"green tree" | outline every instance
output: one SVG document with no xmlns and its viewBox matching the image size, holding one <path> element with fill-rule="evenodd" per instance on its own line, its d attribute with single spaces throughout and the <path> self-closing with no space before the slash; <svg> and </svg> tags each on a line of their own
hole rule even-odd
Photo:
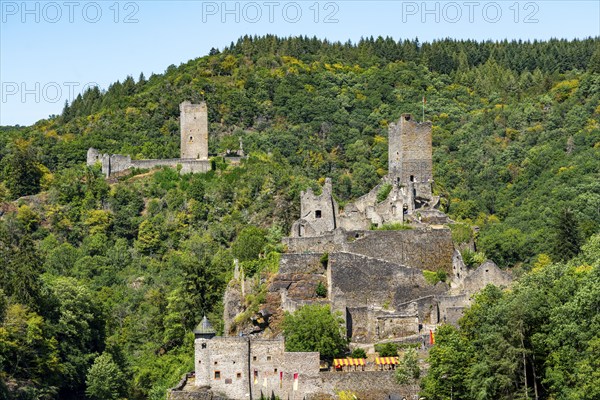
<svg viewBox="0 0 600 400">
<path fill-rule="evenodd" d="M 9 148 L 8 154 L 0 162 L 0 172 L 4 182 L 12 197 L 16 198 L 37 193 L 40 189 L 40 185 L 42 174 L 38 158 L 37 150 L 33 147 L 29 141 L 18 139 Z"/>
<path fill-rule="evenodd" d="M 421 383 L 422 391 L 422 395 L 428 399 L 437 400 L 447 399 L 451 397 L 451 392 L 454 399 L 468 399 L 466 379 L 468 375 L 468 370 L 472 354 L 472 348 L 470 344 L 453 325 L 443 325 L 436 330 L 436 344 L 430 349 L 428 360 L 430 367 L 427 374 L 423 379 Z"/>
<path fill-rule="evenodd" d="M 135 247 L 144 254 L 153 254 L 159 249 L 161 241 L 159 232 L 154 225 L 152 221 L 148 220 L 145 220 L 139 225 L 138 236 Z"/>
<path fill-rule="evenodd" d="M 337 356 L 344 354 L 347 350 L 348 341 L 346 337 L 343 318 L 338 314 L 333 314 L 328 305 L 320 305 L 317 304 L 304 306 L 292 314 L 286 312 L 283 323 L 283 329 L 286 340 L 286 351 L 306 352 L 319 351 L 321 358 L 330 360 Z"/>
<path fill-rule="evenodd" d="M 86 394 L 90 399 L 106 400 L 110 400 L 122 398 L 125 393 L 126 384 L 124 375 L 120 368 L 113 360 L 112 355 L 106 352 L 95 358 L 94 362 L 87 373 L 86 382 Z"/>
<path fill-rule="evenodd" d="M 231 248 L 234 257 L 240 260 L 240 262 L 254 260 L 258 258 L 267 242 L 266 237 L 266 233 L 264 230 L 254 226 L 247 226 L 239 233 Z"/>
<path fill-rule="evenodd" d="M 558 261 L 565 261 L 570 259 L 577 255 L 580 249 L 582 243 L 581 236 L 575 215 L 571 209 L 567 208 L 560 211 L 554 224 L 554 233 L 552 251 L 553 258 Z"/>
<path fill-rule="evenodd" d="M 396 368 L 395 377 L 396 381 L 400 384 L 408 384 L 414 382 L 420 378 L 421 372 L 418 363 L 418 354 L 414 348 L 408 348 L 404 353 L 398 367 Z"/>
</svg>

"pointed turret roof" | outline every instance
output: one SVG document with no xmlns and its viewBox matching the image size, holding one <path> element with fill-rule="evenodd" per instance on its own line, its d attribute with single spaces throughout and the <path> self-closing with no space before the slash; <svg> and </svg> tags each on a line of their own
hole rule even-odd
<svg viewBox="0 0 600 400">
<path fill-rule="evenodd" d="M 202 320 L 196 327 L 193 332 L 194 334 L 199 335 L 197 334 L 204 335 L 208 335 L 212 334 L 212 335 L 216 334 L 216 332 L 208 320 L 204 314 L 204 316 Z"/>
</svg>

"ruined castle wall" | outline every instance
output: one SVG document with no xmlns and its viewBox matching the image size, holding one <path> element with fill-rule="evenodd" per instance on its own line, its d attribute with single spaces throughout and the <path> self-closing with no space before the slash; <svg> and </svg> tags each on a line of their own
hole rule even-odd
<svg viewBox="0 0 600 400">
<path fill-rule="evenodd" d="M 117 154 L 109 155 L 109 175 L 117 173 L 131 168 L 131 157 Z"/>
<path fill-rule="evenodd" d="M 337 228 L 337 224 L 336 220 L 338 213 L 338 207 L 332 195 L 332 183 L 330 178 L 326 178 L 321 195 L 315 195 L 310 187 L 306 192 L 302 192 L 300 198 L 301 213 L 299 221 L 293 226 L 292 235 L 296 237 L 317 236 L 332 231 Z"/>
<path fill-rule="evenodd" d="M 307 394 L 316 392 L 319 388 L 314 385 L 315 379 L 319 374 L 319 352 L 297 353 L 284 352 L 284 339 L 271 340 L 251 339 L 240 337 L 216 337 L 209 340 L 196 339 L 196 380 L 203 372 L 201 368 L 203 362 L 209 365 L 209 378 L 208 383 L 198 380 L 194 383 L 198 386 L 209 386 L 213 393 L 233 399 L 247 399 L 252 391 L 252 398 L 259 398 L 261 393 L 269 396 L 273 393 L 277 396 L 283 397 L 292 392 L 293 378 L 293 373 L 299 373 L 299 381 L 304 383 L 295 394 L 301 399 Z M 280 385 L 280 372 L 284 373 L 281 388 Z M 313 384 L 309 384 L 309 379 L 313 379 Z M 204 349 L 201 344 L 207 344 Z"/>
<path fill-rule="evenodd" d="M 385 223 L 397 222 L 402 223 L 404 219 L 403 210 L 403 205 L 409 201 L 406 195 L 406 188 L 402 187 L 394 186 L 385 200 L 381 202 L 377 202 L 377 196 L 384 184 L 388 183 L 386 179 L 385 181 L 379 184 L 368 193 L 362 196 L 353 202 L 348 204 L 338 218 L 338 225 L 345 230 L 368 230 L 373 225 L 380 226 Z"/>
<path fill-rule="evenodd" d="M 415 268 L 437 271 L 445 271 L 450 274 L 452 270 L 452 256 L 454 251 L 450 229 L 427 229 L 417 229 L 393 231 L 364 231 L 356 240 L 345 243 L 343 247 L 344 251 L 364 255 Z"/>
<path fill-rule="evenodd" d="M 346 232 L 339 230 L 318 237 L 284 238 L 284 243 L 288 246 L 288 251 L 297 253 L 310 252 L 331 253 L 341 251 L 363 255 L 410 267 L 452 273 L 452 257 L 454 250 L 450 230 L 446 228 L 435 229 L 431 228 L 391 231 L 352 231 Z"/>
<path fill-rule="evenodd" d="M 414 394 L 418 392 L 418 386 L 412 385 L 398 385 L 395 380 L 394 375 L 394 371 L 359 371 L 355 372 L 331 372 L 321 373 L 318 378 L 321 393 L 331 396 L 340 391 L 350 391 L 356 393 L 357 398 L 364 400 L 375 400 L 388 399 L 390 395 L 395 395 L 395 398 L 401 398 L 412 399 Z M 314 395 L 306 397 L 308 399 L 318 399 L 317 391 Z"/>
<path fill-rule="evenodd" d="M 377 323 L 379 327 L 379 339 L 392 339 L 400 337 L 404 337 L 417 334 L 419 331 L 419 320 L 417 316 L 402 315 L 402 314 L 395 315 L 382 315 L 377 318 Z"/>
<path fill-rule="evenodd" d="M 339 231 L 335 231 L 318 236 L 308 237 L 287 237 L 282 240 L 287 247 L 289 252 L 302 253 L 311 253 L 315 252 L 320 253 L 329 253 L 340 250 L 342 241 L 344 240 Z"/>
<path fill-rule="evenodd" d="M 426 323 L 437 323 L 439 318 L 438 308 L 437 304 L 436 295 L 431 295 L 413 299 L 408 302 L 396 306 L 396 310 L 398 313 L 411 314 L 416 314 L 421 322 Z M 447 287 L 440 283 L 437 284 L 444 288 Z"/>
<path fill-rule="evenodd" d="M 329 263 L 331 286 L 340 292 L 332 291 L 332 301 L 336 301 L 335 296 L 343 297 L 347 307 L 360 307 L 366 305 L 378 307 L 388 307 L 395 308 L 396 304 L 401 304 L 413 299 L 444 292 L 448 288 L 443 285 L 435 286 L 426 283 L 421 270 L 351 253 L 334 253 L 329 255 Z"/>
<path fill-rule="evenodd" d="M 437 323 L 449 323 L 457 326 L 458 319 L 462 316 L 463 309 L 470 304 L 469 296 L 465 294 L 460 294 L 458 295 L 441 295 L 437 297 L 439 313 L 439 321 L 434 321 Z"/>
<path fill-rule="evenodd" d="M 209 160 L 193 160 L 185 159 L 187 160 L 177 159 L 147 159 L 145 160 L 133 160 L 130 162 L 132 167 L 143 169 L 150 169 L 162 166 L 177 168 L 178 164 L 182 166 L 180 173 L 188 173 L 207 172 L 211 170 L 211 165 Z"/>
<path fill-rule="evenodd" d="M 284 371 L 283 386 L 279 388 L 279 381 L 274 384 L 269 381 L 267 387 L 263 386 L 263 381 L 253 385 L 253 398 L 258 399 L 262 393 L 265 397 L 269 397 L 273 394 L 283 399 L 295 399 L 318 400 L 333 399 L 337 398 L 336 394 L 340 391 L 350 391 L 356 393 L 357 397 L 364 400 L 377 400 L 386 399 L 393 395 L 398 398 L 412 399 L 412 395 L 420 389 L 415 385 L 398 385 L 395 380 L 394 371 L 381 371 L 323 372 L 310 376 L 300 373 L 298 385 L 298 391 L 293 391 L 293 372 Z M 205 390 L 191 391 L 178 387 L 168 391 L 168 400 L 226 400 L 224 396 Z M 285 353 L 289 354 L 298 354 L 299 359 L 309 353 Z M 227 397 L 229 399 L 241 400 L 250 398 L 246 396 L 241 398 Z"/>
<path fill-rule="evenodd" d="M 465 292 L 471 295 L 481 290 L 490 283 L 500 287 L 505 287 L 510 286 L 512 279 L 510 275 L 504 272 L 497 267 L 496 264 L 489 260 L 485 262 L 474 271 L 469 273 L 463 282 L 463 287 Z"/>
<path fill-rule="evenodd" d="M 101 162 L 101 156 L 102 156 L 99 152 L 99 151 L 93 148 L 89 148 L 87 154 L 86 165 L 91 166 L 92 166 L 97 162 Z"/>
<path fill-rule="evenodd" d="M 322 253 L 287 253 L 281 255 L 279 267 L 279 274 L 286 274 L 309 273 L 321 274 L 325 274 L 325 268 L 321 261 Z"/>
<path fill-rule="evenodd" d="M 180 104 L 180 131 L 181 137 L 180 158 L 185 159 L 208 160 L 208 115 L 206 103 L 196 104 L 192 104 L 189 102 L 184 102 Z"/>
</svg>

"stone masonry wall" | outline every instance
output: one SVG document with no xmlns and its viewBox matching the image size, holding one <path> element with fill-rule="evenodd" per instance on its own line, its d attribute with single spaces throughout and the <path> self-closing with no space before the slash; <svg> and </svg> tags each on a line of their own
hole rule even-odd
<svg viewBox="0 0 600 400">
<path fill-rule="evenodd" d="M 330 283 L 332 287 L 331 302 L 336 303 L 336 295 L 344 298 L 346 307 L 360 307 L 366 305 L 382 307 L 385 305 L 393 307 L 417 298 L 435 294 L 440 294 L 447 290 L 446 285 L 431 285 L 426 282 L 420 270 L 376 259 L 349 253 L 334 253 L 329 255 Z"/>
<path fill-rule="evenodd" d="M 322 253 L 287 253 L 281 255 L 279 267 L 279 274 L 286 274 L 309 273 L 321 274 L 325 274 L 325 268 L 321 262 Z"/>
<path fill-rule="evenodd" d="M 181 173 L 192 173 L 207 172 L 211 170 L 211 165 L 210 161 L 206 160 L 180 159 L 151 159 L 147 160 L 131 160 L 131 167 L 146 169 L 150 169 L 161 166 L 166 166 L 174 168 L 181 164 Z"/>
<path fill-rule="evenodd" d="M 489 284 L 493 284 L 500 287 L 505 287 L 510 286 L 512 280 L 509 274 L 506 273 L 499 269 L 494 262 L 488 260 L 481 265 L 474 271 L 470 273 L 465 278 L 463 282 L 464 291 L 469 294 L 473 294 L 482 289 Z"/>
<path fill-rule="evenodd" d="M 184 102 L 180 104 L 180 132 L 181 136 L 180 155 L 180 159 L 187 159 L 208 160 L 208 116 L 206 103 L 196 104 L 192 104 L 189 102 Z"/>
<path fill-rule="evenodd" d="M 432 170 L 432 136 L 431 131 L 432 127 L 431 122 L 420 123 L 416 121 L 408 114 L 404 114 L 397 123 L 390 124 L 389 129 L 389 152 L 388 156 L 389 168 L 389 174 L 397 183 L 406 185 L 410 182 L 419 182 L 421 183 L 433 181 Z M 428 193 L 422 193 L 416 192 L 417 196 L 431 198 L 431 187 L 427 191 L 427 186 L 422 187 Z M 420 191 L 420 186 L 414 188 Z"/>
<path fill-rule="evenodd" d="M 298 391 L 293 391 L 293 372 L 284 372 L 283 385 L 279 386 L 279 376 L 272 380 L 268 380 L 267 385 L 264 387 L 264 379 L 256 384 L 253 383 L 252 399 L 258 399 L 262 395 L 269 397 L 273 394 L 283 399 L 332 400 L 337 398 L 337 393 L 341 391 L 349 391 L 354 393 L 362 400 L 382 400 L 390 397 L 412 399 L 419 389 L 417 385 L 399 385 L 395 382 L 394 371 L 321 372 L 316 374 L 304 374 L 300 372 L 298 384 Z M 239 400 L 250 399 L 250 395 L 240 398 L 228 397 L 206 390 L 191 390 L 185 387 L 181 388 L 177 387 L 169 391 L 167 400 Z M 289 361 L 296 364 L 307 354 L 310 358 L 313 353 L 286 353 L 294 355 Z"/>
<path fill-rule="evenodd" d="M 365 231 L 363 236 L 345 244 L 344 251 L 360 254 L 415 268 L 437 271 L 445 271 L 450 274 L 452 270 L 452 257 L 454 250 L 450 230 L 446 228 L 442 229 L 431 229 L 416 229 L 397 231 Z"/>
<path fill-rule="evenodd" d="M 454 250 L 450 230 L 446 228 L 436 229 L 428 228 L 422 229 L 418 228 L 409 230 L 389 231 L 356 231 L 344 232 L 340 230 L 318 237 L 290 238 L 284 238 L 284 242 L 288 247 L 288 251 L 299 253 L 326 252 L 331 253 L 341 251 L 363 255 L 414 268 L 452 273 L 452 257 Z"/>
</svg>

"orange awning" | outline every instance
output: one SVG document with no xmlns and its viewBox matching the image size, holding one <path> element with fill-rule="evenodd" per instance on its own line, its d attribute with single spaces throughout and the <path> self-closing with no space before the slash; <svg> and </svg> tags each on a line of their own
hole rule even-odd
<svg viewBox="0 0 600 400">
<path fill-rule="evenodd" d="M 364 366 L 365 364 L 365 360 L 360 358 L 345 358 L 343 359 L 334 359 L 334 366 Z"/>
<path fill-rule="evenodd" d="M 375 360 L 377 365 L 395 365 L 399 363 L 398 358 L 399 357 L 376 357 L 376 359 Z"/>
</svg>

